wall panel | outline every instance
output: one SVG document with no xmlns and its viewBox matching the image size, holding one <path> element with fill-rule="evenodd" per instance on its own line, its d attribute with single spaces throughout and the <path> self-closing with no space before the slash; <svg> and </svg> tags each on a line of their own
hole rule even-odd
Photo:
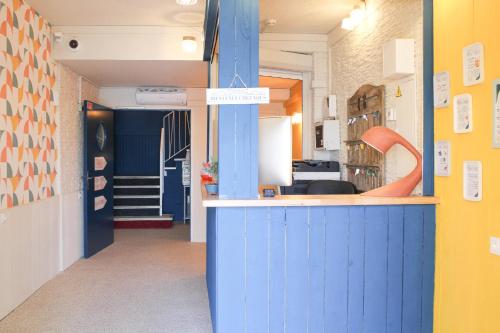
<svg viewBox="0 0 500 333">
<path fill-rule="evenodd" d="M 320 207 L 209 208 L 207 275 L 213 322 L 215 332 L 376 332 L 411 332 L 432 333 L 434 242 L 435 225 L 434 206 Z"/>
</svg>

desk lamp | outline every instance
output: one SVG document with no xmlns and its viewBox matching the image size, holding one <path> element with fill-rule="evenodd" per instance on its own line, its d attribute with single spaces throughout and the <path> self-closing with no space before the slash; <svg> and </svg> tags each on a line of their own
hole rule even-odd
<svg viewBox="0 0 500 333">
<path fill-rule="evenodd" d="M 399 143 L 414 155 L 417 163 L 415 169 L 409 174 L 403 178 L 397 181 L 376 189 L 361 194 L 367 196 L 392 197 L 402 197 L 409 196 L 421 180 L 422 178 L 422 157 L 415 147 L 404 138 L 396 132 L 388 128 L 380 126 L 369 128 L 362 136 L 361 140 L 381 153 L 385 155 L 392 146 Z"/>
</svg>

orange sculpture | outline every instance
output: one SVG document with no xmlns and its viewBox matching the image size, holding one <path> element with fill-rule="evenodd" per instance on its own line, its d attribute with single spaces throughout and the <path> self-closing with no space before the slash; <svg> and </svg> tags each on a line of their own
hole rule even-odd
<svg viewBox="0 0 500 333">
<path fill-rule="evenodd" d="M 391 197 L 402 197 L 409 196 L 421 180 L 422 178 L 422 156 L 414 146 L 398 133 L 388 128 L 380 126 L 371 128 L 362 135 L 361 140 L 378 151 L 385 155 L 393 145 L 400 144 L 413 154 L 416 159 L 416 167 L 412 172 L 403 178 L 397 181 L 376 189 L 365 192 L 361 195 L 368 196 Z"/>
</svg>

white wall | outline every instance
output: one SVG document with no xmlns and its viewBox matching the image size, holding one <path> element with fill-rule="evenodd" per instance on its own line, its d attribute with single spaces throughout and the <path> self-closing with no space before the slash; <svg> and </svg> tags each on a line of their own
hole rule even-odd
<svg viewBox="0 0 500 333">
<path fill-rule="evenodd" d="M 147 109 L 182 109 L 191 110 L 191 242 L 206 242 L 206 210 L 202 207 L 202 203 L 200 181 L 200 175 L 202 163 L 206 161 L 207 149 L 207 108 L 205 98 L 205 89 L 195 88 L 187 88 L 188 100 L 188 106 L 181 108 L 177 106 L 160 105 L 149 107 Z M 127 107 L 134 108 L 143 108 L 143 106 L 137 105 L 135 99 L 135 92 L 136 88 L 110 87 L 104 87 L 100 89 L 99 98 L 103 105 L 113 108 Z"/>
<path fill-rule="evenodd" d="M 338 27 L 329 34 L 330 72 L 330 93 L 337 95 L 337 103 L 342 129 L 347 128 L 347 98 L 351 97 L 360 86 L 368 83 L 376 85 L 386 84 L 386 108 L 397 104 L 395 95 L 398 83 L 397 81 L 384 79 L 382 74 L 383 62 L 383 44 L 397 38 L 408 38 L 416 40 L 415 51 L 416 74 L 412 77 L 416 80 L 416 101 L 415 114 L 400 114 L 395 116 L 401 120 L 405 117 L 414 117 L 416 124 L 416 147 L 422 151 L 423 115 L 423 41 L 422 0 L 373 0 L 368 2 L 368 14 L 364 21 L 355 30 L 348 32 Z M 398 165 L 398 154 L 391 154 L 386 157 L 386 180 L 390 182 L 401 177 L 401 168 L 408 168 L 402 164 Z M 397 129 L 404 125 L 395 121 L 387 121 L 387 126 Z M 344 144 L 341 153 L 341 162 L 346 162 L 348 156 Z M 347 132 L 342 130 L 342 142 L 347 139 Z M 402 86 L 409 79 L 407 78 L 400 82 Z M 343 177 L 346 171 L 343 167 Z"/>
<path fill-rule="evenodd" d="M 30 204 L 0 211 L 5 218 L 5 222 L 0 224 L 0 319 L 7 315 L 12 310 L 23 302 L 34 292 L 58 273 L 60 269 L 60 202 L 58 196 L 49 199 L 35 202 Z"/>
</svg>

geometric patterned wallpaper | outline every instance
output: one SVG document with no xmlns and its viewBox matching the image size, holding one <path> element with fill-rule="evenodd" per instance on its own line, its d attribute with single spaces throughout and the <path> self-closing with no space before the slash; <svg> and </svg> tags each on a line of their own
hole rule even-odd
<svg viewBox="0 0 500 333">
<path fill-rule="evenodd" d="M 34 10 L 21 0 L 0 0 L 0 210 L 55 196 L 57 174 L 56 165 L 58 157 L 56 116 L 57 108 L 54 102 L 54 91 L 56 86 L 55 65 L 51 57 L 51 26 Z"/>
</svg>

